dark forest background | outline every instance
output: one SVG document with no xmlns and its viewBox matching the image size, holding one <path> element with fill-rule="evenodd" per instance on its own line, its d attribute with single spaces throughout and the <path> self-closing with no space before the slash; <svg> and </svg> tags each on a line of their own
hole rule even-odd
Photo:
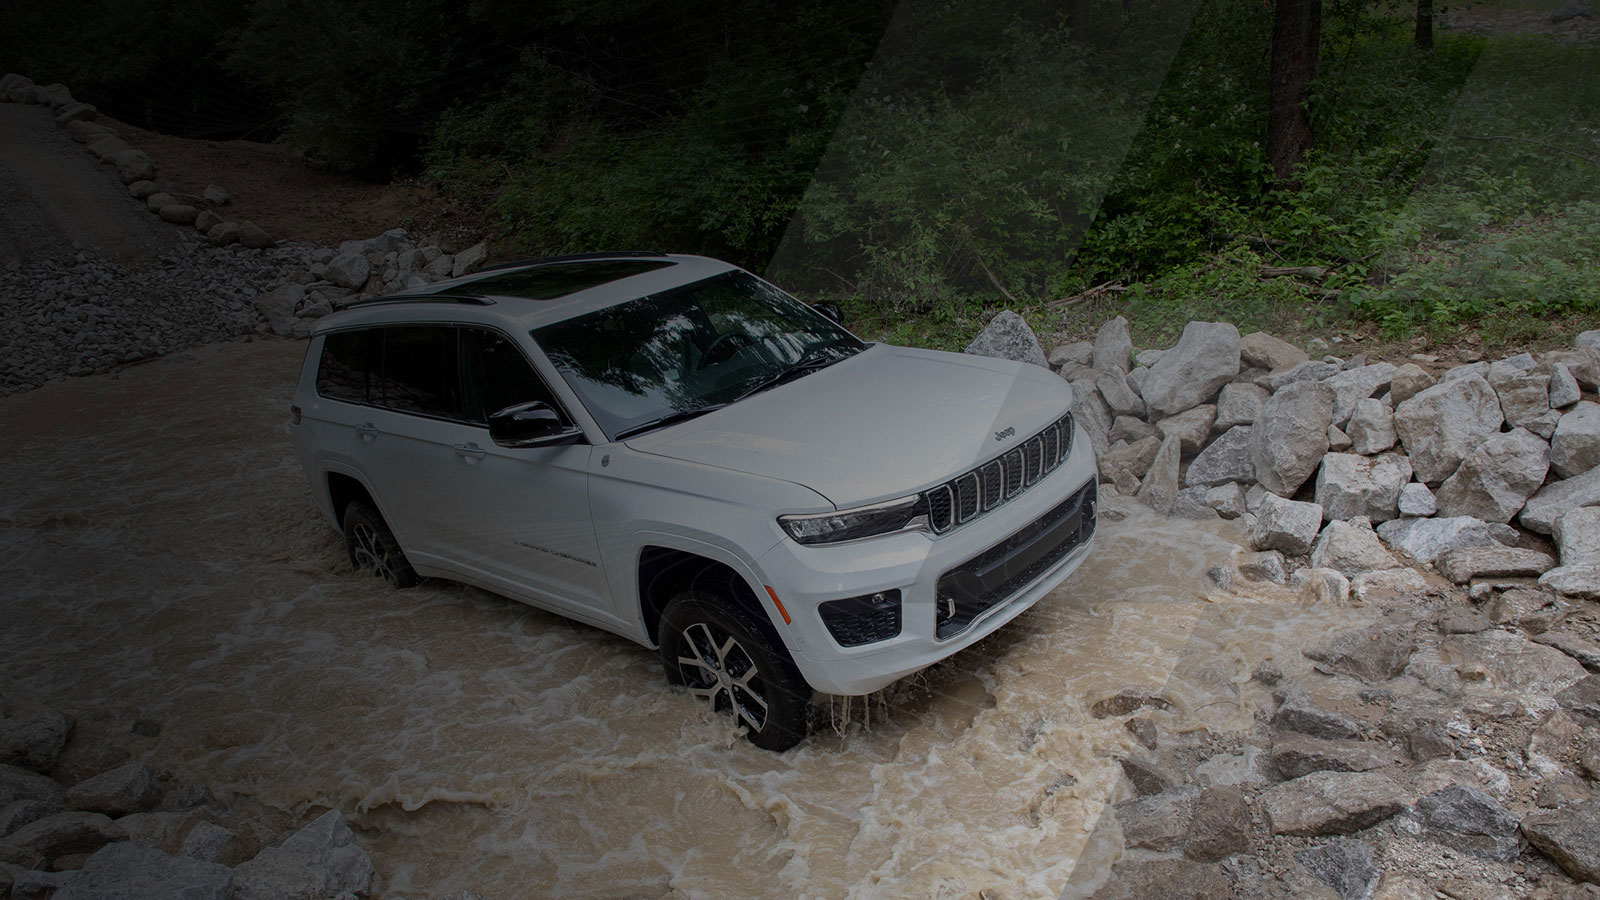
<svg viewBox="0 0 1600 900">
<path fill-rule="evenodd" d="M 733 259 L 798 291 L 841 301 L 857 331 L 930 346 L 957 346 L 1002 305 L 1056 331 L 1121 312 L 1150 338 L 1172 335 L 1190 318 L 1215 318 L 1285 332 L 1383 329 L 1390 337 L 1478 329 L 1489 342 L 1535 341 L 1600 312 L 1600 67 L 1596 43 L 1570 43 L 1554 3 L 1375 3 L 1358 0 L 821 1 L 804 3 L 602 0 L 514 4 L 452 0 L 10 0 L 0 3 L 0 68 L 70 85 L 75 95 L 130 123 L 182 136 L 285 141 L 314 163 L 361 179 L 423 178 L 451 197 L 485 210 L 500 256 L 639 247 Z M 1477 21 L 1502 26 L 1486 34 L 1442 25 Z"/>
</svg>

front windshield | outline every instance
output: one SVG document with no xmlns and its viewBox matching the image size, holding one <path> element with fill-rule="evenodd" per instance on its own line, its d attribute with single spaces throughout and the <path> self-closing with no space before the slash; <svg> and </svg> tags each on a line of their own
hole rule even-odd
<svg viewBox="0 0 1600 900">
<path fill-rule="evenodd" d="M 866 346 L 848 332 L 770 284 L 740 270 L 730 272 L 537 329 L 531 333 L 611 440 L 665 418 L 727 403 L 795 368 L 796 364 L 831 361 L 854 353 Z"/>
</svg>

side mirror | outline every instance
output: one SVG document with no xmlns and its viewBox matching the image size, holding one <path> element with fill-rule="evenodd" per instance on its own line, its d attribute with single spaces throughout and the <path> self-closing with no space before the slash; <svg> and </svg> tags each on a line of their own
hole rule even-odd
<svg viewBox="0 0 1600 900">
<path fill-rule="evenodd" d="M 842 325 L 842 313 L 840 309 L 837 305 L 830 302 L 817 302 L 810 307 L 834 323 Z"/>
<path fill-rule="evenodd" d="M 579 426 L 566 424 L 557 412 L 543 401 L 533 401 L 505 407 L 489 416 L 490 438 L 498 445 L 509 448 L 549 446 L 576 442 L 583 436 Z"/>
</svg>

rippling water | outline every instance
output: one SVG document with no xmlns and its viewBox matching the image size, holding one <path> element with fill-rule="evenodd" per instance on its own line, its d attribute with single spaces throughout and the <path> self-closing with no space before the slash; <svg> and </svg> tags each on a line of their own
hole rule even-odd
<svg viewBox="0 0 1600 900">
<path fill-rule="evenodd" d="M 425 899 L 467 889 L 496 897 L 1056 897 L 1070 879 L 1092 881 L 1109 856 L 1079 856 L 1122 777 L 1115 757 L 1135 747 L 1120 718 L 1092 719 L 1088 705 L 1128 687 L 1163 692 L 1174 707 L 1149 714 L 1167 738 L 1202 729 L 1221 736 L 1248 728 L 1262 691 L 1245 683 L 1264 659 L 1291 673 L 1305 666 L 1297 651 L 1346 611 L 1307 605 L 1282 588 L 1222 593 L 1203 574 L 1237 550 L 1242 537 L 1228 523 L 1165 522 L 1134 507 L 1125 521 L 1103 523 L 1093 557 L 1057 591 L 988 641 L 871 700 L 835 710 L 835 725 L 783 756 L 752 749 L 726 723 L 666 686 L 655 655 L 624 640 L 471 588 L 434 581 L 401 593 L 349 572 L 340 540 L 315 511 L 283 426 L 304 344 L 272 343 L 213 346 L 109 376 L 63 382 L 0 401 L 0 554 L 4 567 L 3 691 L 124 727 L 137 717 L 165 722 L 149 758 L 203 782 L 297 812 L 327 804 L 351 813 L 381 872 L 380 892 Z"/>
</svg>

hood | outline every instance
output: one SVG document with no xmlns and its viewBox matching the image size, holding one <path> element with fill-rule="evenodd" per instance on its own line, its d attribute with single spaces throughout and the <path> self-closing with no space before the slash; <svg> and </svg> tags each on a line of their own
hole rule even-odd
<svg viewBox="0 0 1600 900">
<path fill-rule="evenodd" d="M 938 483 L 1005 452 L 1064 413 L 1070 405 L 1073 390 L 1057 375 L 1036 366 L 985 357 L 876 344 L 848 359 L 699 418 L 625 441 L 634 450 L 801 484 L 821 494 L 841 508 L 903 496 Z"/>
</svg>

